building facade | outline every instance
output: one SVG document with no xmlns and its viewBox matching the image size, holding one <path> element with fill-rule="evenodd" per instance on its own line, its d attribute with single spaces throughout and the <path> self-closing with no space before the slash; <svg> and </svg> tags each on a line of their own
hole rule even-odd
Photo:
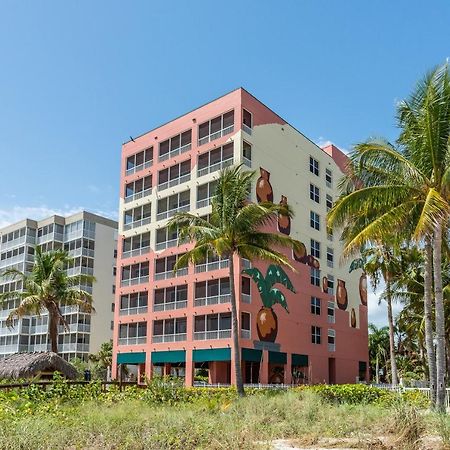
<svg viewBox="0 0 450 450">
<path fill-rule="evenodd" d="M 0 230 L 0 272 L 13 267 L 24 272 L 30 272 L 33 265 L 35 247 L 39 245 L 45 251 L 64 248 L 73 259 L 73 265 L 67 269 L 69 274 L 86 274 L 95 276 L 96 281 L 80 287 L 92 294 L 95 313 L 89 314 L 81 312 L 75 306 L 63 306 L 61 310 L 69 329 L 60 325 L 58 349 L 62 357 L 69 360 L 75 357 L 86 359 L 88 354 L 98 351 L 102 343 L 112 339 L 112 327 L 114 300 L 117 242 L 117 222 L 88 212 L 81 212 L 68 217 L 54 216 L 38 221 L 27 219 Z M 0 357 L 19 352 L 36 352 L 50 350 L 48 331 L 48 314 L 25 317 L 15 320 L 12 329 L 6 325 L 6 320 L 11 310 L 18 306 L 19 299 L 5 303 L 0 311 Z M 0 278 L 0 293 L 22 289 L 21 280 L 14 281 Z"/>
<path fill-rule="evenodd" d="M 337 237 L 327 233 L 326 216 L 338 194 L 337 184 L 345 169 L 346 156 L 334 146 L 320 148 L 246 91 L 240 88 L 139 137 L 123 145 L 122 151 L 116 306 L 115 310 L 113 374 L 118 374 L 118 364 L 135 364 L 141 377 L 156 374 L 169 374 L 184 377 L 187 385 L 192 385 L 198 372 L 206 373 L 210 383 L 235 383 L 232 354 L 230 291 L 228 260 L 211 257 L 203 263 L 172 272 L 178 256 L 192 247 L 192 243 L 178 244 L 176 233 L 167 230 L 167 221 L 177 212 L 186 211 L 203 216 L 208 215 L 216 181 L 222 168 L 238 164 L 257 172 L 251 201 L 289 202 L 296 215 L 291 221 L 281 216 L 274 230 L 291 236 L 304 244 L 300 253 L 287 254 L 296 272 L 256 261 L 236 260 L 238 307 L 242 367 L 245 383 L 343 383 L 366 379 L 368 366 L 367 291 L 365 276 L 360 272 L 349 273 L 349 262 L 341 263 L 341 245 Z M 281 290 L 286 305 L 263 306 L 262 297 L 276 295 L 271 287 Z M 260 294 L 257 282 L 265 278 L 267 291 Z"/>
</svg>

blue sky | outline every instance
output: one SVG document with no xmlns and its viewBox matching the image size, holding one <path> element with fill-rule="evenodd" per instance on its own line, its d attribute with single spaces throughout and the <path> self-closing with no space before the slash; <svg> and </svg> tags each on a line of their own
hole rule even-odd
<svg viewBox="0 0 450 450">
<path fill-rule="evenodd" d="M 0 53 L 2 60 L 0 75 L 0 226 L 27 216 L 41 217 L 54 212 L 65 213 L 85 208 L 112 216 L 117 215 L 120 145 L 131 135 L 137 135 L 239 86 L 243 86 L 316 142 L 331 141 L 345 149 L 369 136 L 382 135 L 392 139 L 396 136 L 394 113 L 396 101 L 406 96 L 424 72 L 450 56 L 450 2 L 409 0 L 367 2 L 355 1 L 310 1 L 294 0 L 282 2 L 259 0 L 217 2 L 209 1 L 82 1 L 74 2 L 1 0 L 0 5 Z"/>
</svg>

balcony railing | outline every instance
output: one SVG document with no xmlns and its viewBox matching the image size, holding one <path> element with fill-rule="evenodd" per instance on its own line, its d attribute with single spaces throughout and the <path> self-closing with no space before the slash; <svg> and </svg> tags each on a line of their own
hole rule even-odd
<svg viewBox="0 0 450 450">
<path fill-rule="evenodd" d="M 130 279 L 126 279 L 121 281 L 121 287 L 123 287 L 141 284 L 148 283 L 149 279 L 149 278 L 148 274 L 147 276 L 143 276 Z"/>
<path fill-rule="evenodd" d="M 197 170 L 197 176 L 200 177 L 213 172 L 223 169 L 232 165 L 234 161 L 233 157 L 223 160 L 211 165 Z"/>
<path fill-rule="evenodd" d="M 81 275 L 79 274 L 89 275 L 93 275 L 94 273 L 94 269 L 89 267 L 71 267 L 73 268 L 68 268 L 66 271 L 68 276 Z"/>
<path fill-rule="evenodd" d="M 230 294 L 223 294 L 221 295 L 214 296 L 210 296 L 199 298 L 195 298 L 194 302 L 194 306 L 198 307 L 199 306 L 203 306 L 221 304 L 230 302 Z"/>
<path fill-rule="evenodd" d="M 335 323 L 335 315 L 327 315 L 328 323 Z"/>
<path fill-rule="evenodd" d="M 67 233 L 64 234 L 64 242 L 70 241 L 76 239 L 83 237 L 85 237 L 89 239 L 95 239 L 95 231 L 91 230 L 83 229 L 79 229 L 81 230 L 78 230 Z"/>
<path fill-rule="evenodd" d="M 251 296 L 252 295 L 248 294 L 241 293 L 241 300 L 243 303 L 250 304 L 251 302 Z"/>
<path fill-rule="evenodd" d="M 244 165 L 250 168 L 252 168 L 252 161 L 244 156 L 243 157 L 242 161 Z"/>
<path fill-rule="evenodd" d="M 146 254 L 150 252 L 150 246 L 145 246 L 147 247 L 143 247 L 127 251 L 122 253 L 122 257 L 125 258 L 140 256 Z"/>
<path fill-rule="evenodd" d="M 178 244 L 178 238 L 175 238 L 175 239 L 164 241 L 165 242 L 156 243 L 156 251 L 158 251 L 163 250 L 168 248 L 177 246 Z"/>
<path fill-rule="evenodd" d="M 186 341 L 187 337 L 187 333 L 178 333 L 176 334 L 155 335 L 152 338 L 152 343 L 158 343 L 175 342 Z"/>
<path fill-rule="evenodd" d="M 331 352 L 335 352 L 336 347 L 335 343 L 328 343 L 328 351 Z"/>
<path fill-rule="evenodd" d="M 157 221 L 162 220 L 174 216 L 176 213 L 181 212 L 189 211 L 190 207 L 190 204 L 184 204 L 186 205 L 181 205 L 176 208 L 169 210 L 163 212 L 157 213 Z"/>
<path fill-rule="evenodd" d="M 211 262 L 206 263 L 198 265 L 195 266 L 195 273 L 200 273 L 205 272 L 222 269 L 229 267 L 229 259 L 223 259 L 223 260 Z"/>
<path fill-rule="evenodd" d="M 241 329 L 241 338 L 244 339 L 251 339 L 251 331 L 249 330 Z"/>
<path fill-rule="evenodd" d="M 73 258 L 81 256 L 92 257 L 94 257 L 94 251 L 95 250 L 82 247 L 71 250 L 68 251 L 70 257 L 74 257 Z"/>
<path fill-rule="evenodd" d="M 36 326 L 30 326 L 29 329 L 29 333 L 33 335 L 36 334 L 46 334 L 48 331 L 48 325 L 38 325 Z"/>
<path fill-rule="evenodd" d="M 148 309 L 148 307 L 146 306 L 141 306 L 139 307 L 138 307 L 122 309 L 119 310 L 119 315 L 122 316 L 135 315 L 147 313 Z"/>
<path fill-rule="evenodd" d="M 153 311 L 155 312 L 172 310 L 186 308 L 187 306 L 187 300 L 183 300 L 185 301 L 178 301 L 170 302 L 155 304 L 153 306 Z"/>
<path fill-rule="evenodd" d="M 144 169 L 151 167 L 153 164 L 153 159 L 143 163 L 126 170 L 126 174 L 127 176 L 138 172 Z"/>
<path fill-rule="evenodd" d="M 68 325 L 68 329 L 62 325 L 61 324 L 58 328 L 59 333 L 75 333 L 77 332 L 90 333 L 91 329 L 91 325 L 89 324 L 75 323 Z"/>
<path fill-rule="evenodd" d="M 191 175 L 192 174 L 188 173 L 186 174 L 181 176 L 160 184 L 158 184 L 158 191 L 162 191 L 169 188 L 186 182 L 190 180 L 191 179 Z"/>
<path fill-rule="evenodd" d="M 176 277 L 183 276 L 188 274 L 188 268 L 187 267 L 178 269 L 175 273 L 173 270 L 163 272 L 155 273 L 154 278 L 155 281 L 160 280 L 164 280 Z"/>
<path fill-rule="evenodd" d="M 231 337 L 231 329 L 229 330 L 218 330 L 210 331 L 194 332 L 194 340 L 198 340 L 227 339 Z"/>
<path fill-rule="evenodd" d="M 211 201 L 213 197 L 207 197 L 209 198 L 198 200 L 197 199 L 196 205 L 197 209 L 199 209 L 211 205 Z"/>
<path fill-rule="evenodd" d="M 200 146 L 214 140 L 229 134 L 233 132 L 234 130 L 234 124 L 213 133 L 209 135 L 199 139 L 198 141 L 198 145 Z"/>
<path fill-rule="evenodd" d="M 123 229 L 125 231 L 145 225 L 150 223 L 152 218 L 148 217 L 147 218 L 143 218 L 130 223 L 124 224 Z"/>
<path fill-rule="evenodd" d="M 63 242 L 64 238 L 64 237 L 63 233 L 53 232 L 52 232 L 37 238 L 37 243 L 38 245 L 51 241 L 56 241 Z"/>
<path fill-rule="evenodd" d="M 140 337 L 133 337 L 123 338 L 119 338 L 118 343 L 118 345 L 133 345 L 146 344 L 147 342 L 147 338 L 146 336 L 142 336 Z"/>
<path fill-rule="evenodd" d="M 186 152 L 190 150 L 193 144 L 189 143 L 183 146 L 170 150 L 169 152 L 162 155 L 159 155 L 159 161 L 163 161 L 174 157 L 178 155 Z"/>
<path fill-rule="evenodd" d="M 248 135 L 252 135 L 252 128 L 247 125 L 243 123 L 242 126 L 242 130 L 248 134 Z"/>
<path fill-rule="evenodd" d="M 21 263 L 25 260 L 25 253 L 21 253 L 23 254 L 20 254 L 10 258 L 8 258 L 2 261 L 0 261 L 0 268 L 6 267 L 10 265 Z M 34 262 L 34 258 L 33 256 L 33 260 L 28 262 Z M 28 255 L 31 256 L 33 255 Z"/>
<path fill-rule="evenodd" d="M 89 352 L 89 344 L 71 343 L 67 344 L 62 344 L 58 346 L 58 350 L 62 353 L 82 352 L 83 353 Z"/>
<path fill-rule="evenodd" d="M 152 194 L 152 188 L 150 188 L 139 192 L 137 192 L 124 198 L 124 202 L 126 203 L 143 198 Z"/>
</svg>

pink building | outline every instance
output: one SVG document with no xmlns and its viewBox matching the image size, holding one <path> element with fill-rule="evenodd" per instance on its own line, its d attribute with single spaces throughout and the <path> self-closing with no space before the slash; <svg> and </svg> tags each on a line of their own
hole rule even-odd
<svg viewBox="0 0 450 450">
<path fill-rule="evenodd" d="M 193 385 L 196 374 L 207 375 L 210 383 L 235 383 L 232 365 L 231 310 L 229 300 L 228 260 L 209 259 L 200 265 L 186 267 L 175 274 L 172 270 L 178 256 L 193 244 L 178 245 L 176 233 L 167 231 L 167 221 L 178 211 L 190 211 L 204 217 L 210 212 L 210 202 L 220 170 L 229 165 L 240 164 L 257 172 L 252 200 L 288 201 L 296 213 L 292 222 L 281 218 L 277 230 L 305 243 L 303 252 L 289 255 L 296 272 L 284 269 L 292 287 L 278 268 L 256 262 L 252 264 L 267 281 L 267 296 L 272 285 L 284 294 L 288 306 L 287 310 L 277 304 L 271 308 L 264 307 L 256 282 L 256 270 L 243 271 L 251 267 L 249 260 L 235 260 L 241 274 L 237 283 L 241 355 L 245 383 L 350 383 L 366 378 L 368 365 L 367 292 L 365 276 L 360 272 L 349 273 L 349 262 L 341 262 L 341 246 L 337 237 L 326 233 L 326 214 L 338 194 L 337 185 L 345 166 L 346 156 L 334 146 L 320 148 L 246 91 L 240 88 L 124 144 L 122 150 L 118 265 L 114 333 L 113 373 L 117 374 L 118 364 L 132 364 L 137 366 L 140 377 L 158 374 L 170 374 L 185 377 L 186 385 Z"/>
</svg>

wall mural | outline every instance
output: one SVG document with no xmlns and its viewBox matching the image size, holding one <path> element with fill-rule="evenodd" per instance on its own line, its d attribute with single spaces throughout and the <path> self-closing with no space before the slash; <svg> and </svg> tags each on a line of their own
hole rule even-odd
<svg viewBox="0 0 450 450">
<path fill-rule="evenodd" d="M 356 328 L 357 325 L 356 320 L 356 313 L 354 308 L 352 308 L 351 311 L 351 326 L 352 328 Z"/>
<path fill-rule="evenodd" d="M 252 268 L 243 270 L 243 273 L 250 275 L 257 286 L 263 306 L 259 311 L 256 317 L 257 332 L 260 340 L 268 342 L 275 342 L 278 331 L 278 319 L 273 309 L 274 304 L 279 304 L 289 313 L 288 307 L 285 295 L 278 288 L 272 287 L 277 283 L 281 284 L 295 294 L 296 291 L 285 271 L 278 265 L 271 264 L 267 269 L 265 278 L 260 269 Z"/>
<path fill-rule="evenodd" d="M 290 235 L 291 227 L 291 219 L 289 216 L 280 214 L 278 216 L 278 231 L 286 235 Z M 288 204 L 287 197 L 283 195 L 281 197 L 280 205 L 286 205 Z"/>
<path fill-rule="evenodd" d="M 344 280 L 339 279 L 338 278 L 337 283 L 336 302 L 340 310 L 346 310 L 348 305 L 348 296 L 347 291 Z"/>
<path fill-rule="evenodd" d="M 362 305 L 367 306 L 368 293 L 367 292 L 367 278 L 366 273 L 363 272 L 359 280 L 359 290 L 360 298 Z"/>
<path fill-rule="evenodd" d="M 273 190 L 270 181 L 270 172 L 261 167 L 260 168 L 260 176 L 257 181 L 256 186 L 256 194 L 258 203 L 265 202 L 273 202 Z"/>
<path fill-rule="evenodd" d="M 324 293 L 328 293 L 328 279 L 325 275 L 322 279 L 322 290 Z"/>
</svg>

